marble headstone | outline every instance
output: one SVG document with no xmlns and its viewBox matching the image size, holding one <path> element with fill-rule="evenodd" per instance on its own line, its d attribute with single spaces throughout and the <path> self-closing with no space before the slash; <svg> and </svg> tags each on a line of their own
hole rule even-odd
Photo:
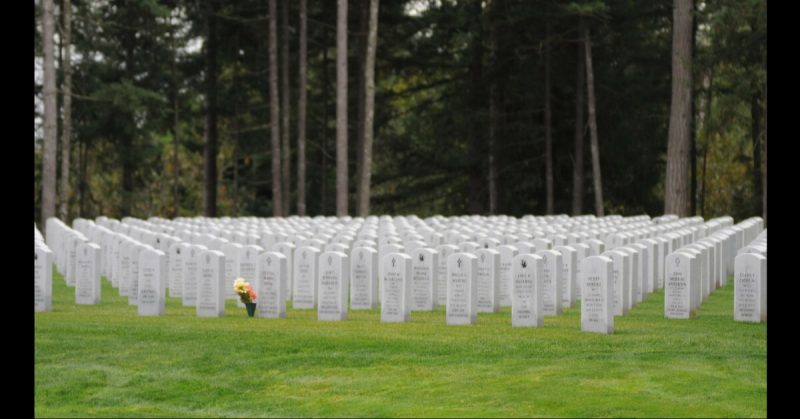
<svg viewBox="0 0 800 419">
<path fill-rule="evenodd" d="M 282 254 L 278 252 L 263 252 L 258 255 L 257 266 L 257 280 L 255 284 L 255 290 L 257 295 L 256 302 L 257 313 L 258 317 L 269 318 L 286 318 L 286 301 L 283 297 L 285 293 L 284 290 L 287 285 L 288 270 L 287 269 L 287 258 Z"/>
<path fill-rule="evenodd" d="M 329 321 L 338 321 L 345 320 L 347 316 L 349 289 L 349 262 L 346 254 L 339 251 L 326 251 L 321 254 L 318 261 L 318 320 Z"/>
<path fill-rule="evenodd" d="M 766 322 L 767 316 L 767 265 L 766 258 L 760 254 L 750 253 L 744 253 L 736 256 L 734 263 L 734 320 L 749 322 Z"/>
<path fill-rule="evenodd" d="M 224 277 L 225 273 L 225 253 L 214 250 L 206 250 L 201 252 L 198 265 L 199 277 L 197 284 L 197 299 L 196 312 L 198 317 L 223 317 L 225 309 L 225 289 L 228 284 Z M 233 284 L 231 283 L 229 288 L 233 289 Z"/>
<path fill-rule="evenodd" d="M 511 290 L 512 308 L 512 327 L 542 327 L 544 318 L 543 305 L 544 300 L 542 291 L 543 285 L 543 261 L 541 256 L 528 253 L 523 253 L 514 257 L 512 261 L 512 286 Z"/>
<path fill-rule="evenodd" d="M 296 254 L 293 271 L 294 278 L 292 282 L 293 290 L 293 308 L 298 309 L 312 309 L 316 307 L 317 301 L 317 277 L 319 249 L 315 247 L 306 246 L 302 246 L 296 249 Z"/>
<path fill-rule="evenodd" d="M 182 306 L 196 307 L 197 303 L 197 290 L 200 273 L 200 259 L 203 252 L 208 250 L 206 246 L 193 244 L 188 247 L 184 260 L 184 269 L 182 297 Z"/>
<path fill-rule="evenodd" d="M 52 307 L 52 284 L 53 252 L 44 246 L 35 245 L 34 268 L 35 308 L 35 312 L 51 311 Z"/>
<path fill-rule="evenodd" d="M 75 275 L 75 304 L 95 305 L 100 303 L 101 295 L 101 277 L 100 268 L 101 248 L 96 243 L 85 242 L 79 244 L 76 250 Z"/>
<path fill-rule="evenodd" d="M 562 258 L 560 253 L 552 250 L 543 250 L 536 253 L 542 258 L 543 276 L 542 284 L 543 302 L 543 312 L 545 316 L 561 315 L 561 279 L 563 270 L 562 263 Z"/>
<path fill-rule="evenodd" d="M 499 283 L 498 294 L 500 307 L 511 307 L 511 296 L 512 278 L 511 274 L 513 258 L 518 254 L 518 250 L 513 245 L 500 245 L 495 248 L 499 253 L 500 263 L 498 271 L 499 271 Z"/>
<path fill-rule="evenodd" d="M 356 247 L 351 250 L 350 267 L 350 308 L 354 310 L 367 310 L 374 309 L 377 305 L 378 256 L 377 251 L 369 247 Z"/>
<path fill-rule="evenodd" d="M 474 324 L 477 320 L 477 257 L 471 253 L 463 252 L 458 252 L 449 256 L 447 262 L 448 270 L 446 314 L 446 321 L 448 325 Z"/>
<path fill-rule="evenodd" d="M 412 311 L 430 311 L 434 309 L 438 283 L 437 280 L 438 258 L 437 252 L 433 249 L 425 247 L 418 247 L 411 251 L 412 287 Z"/>
<path fill-rule="evenodd" d="M 139 270 L 137 314 L 140 316 L 159 316 L 164 315 L 165 307 L 164 283 L 166 280 L 166 255 L 161 251 L 150 247 L 142 250 L 139 254 Z"/>
<path fill-rule="evenodd" d="M 405 253 L 391 252 L 383 256 L 381 263 L 380 276 L 380 280 L 383 284 L 381 287 L 381 322 L 405 322 L 410 321 L 411 309 L 412 290 L 411 279 L 412 275 L 411 266 L 411 257 Z"/>
<path fill-rule="evenodd" d="M 613 261 L 606 256 L 591 256 L 581 260 L 581 273 L 583 277 L 581 282 L 583 289 L 581 303 L 581 330 L 583 331 L 607 334 L 613 333 L 614 327 L 613 283 Z"/>
<path fill-rule="evenodd" d="M 500 264 L 500 252 L 493 248 L 484 248 L 475 252 L 477 259 L 477 272 L 476 276 L 477 298 L 477 312 L 484 312 L 493 313 L 498 311 L 499 307 L 499 298 L 500 276 L 499 272 Z"/>
<path fill-rule="evenodd" d="M 690 319 L 693 310 L 691 298 L 692 292 L 692 287 L 691 283 L 692 279 L 691 264 L 694 257 L 686 253 L 680 252 L 675 252 L 668 255 L 665 261 L 665 266 L 666 270 L 664 300 L 665 308 L 665 317 L 672 319 Z"/>
</svg>

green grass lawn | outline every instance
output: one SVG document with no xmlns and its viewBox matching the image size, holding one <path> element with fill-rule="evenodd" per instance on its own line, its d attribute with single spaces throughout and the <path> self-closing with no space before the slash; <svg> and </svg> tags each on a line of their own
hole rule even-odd
<svg viewBox="0 0 800 419">
<path fill-rule="evenodd" d="M 766 416 L 766 325 L 733 322 L 733 283 L 711 295 L 693 320 L 668 320 L 663 317 L 663 291 L 653 294 L 624 317 L 616 317 L 613 336 L 580 332 L 580 307 L 566 310 L 559 317 L 546 317 L 544 328 L 512 328 L 508 307 L 498 314 L 480 314 L 476 326 L 446 326 L 444 309 L 413 313 L 410 324 L 381 324 L 379 311 L 351 311 L 344 322 L 317 322 L 315 310 L 288 310 L 286 320 L 247 318 L 245 310 L 229 300 L 224 318 L 196 318 L 194 309 L 181 306 L 178 298 L 169 298 L 164 317 L 137 317 L 136 310 L 103 278 L 102 303 L 96 306 L 75 306 L 73 288 L 68 288 L 59 274 L 53 274 L 53 312 L 35 314 L 35 416 L 501 416 L 505 417 L 534 416 Z"/>
</svg>

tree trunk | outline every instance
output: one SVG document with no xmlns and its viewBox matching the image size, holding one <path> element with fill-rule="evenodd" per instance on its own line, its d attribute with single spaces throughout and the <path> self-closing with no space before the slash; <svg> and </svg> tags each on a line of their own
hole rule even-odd
<svg viewBox="0 0 800 419">
<path fill-rule="evenodd" d="M 205 187 L 204 201 L 205 216 L 214 218 L 217 214 L 217 156 L 218 146 L 217 123 L 217 22 L 216 14 L 218 5 L 212 0 L 208 6 L 207 13 L 208 31 L 207 35 L 206 56 L 207 71 L 206 78 L 206 108 L 204 162 L 204 179 Z"/>
<path fill-rule="evenodd" d="M 550 74 L 551 64 L 550 43 L 551 21 L 546 22 L 545 55 L 545 85 L 544 92 L 545 142 L 546 188 L 546 214 L 554 214 L 554 190 L 553 167 L 552 144 L 552 129 L 551 124 L 552 118 L 550 94 L 551 94 L 551 83 Z"/>
<path fill-rule="evenodd" d="M 767 83 L 765 80 L 765 93 L 764 116 L 764 123 L 765 127 L 764 134 L 764 165 L 763 188 L 763 213 L 762 217 L 764 221 L 763 227 L 766 229 L 767 225 L 767 89 L 766 85 Z"/>
<path fill-rule="evenodd" d="M 370 191 L 372 156 L 372 149 L 374 133 L 374 107 L 375 85 L 374 77 L 377 35 L 379 0 L 369 0 L 369 18 L 364 73 L 365 86 L 364 107 L 364 117 L 362 163 L 360 167 L 358 192 L 358 215 L 364 217 L 369 216 L 370 206 Z"/>
<path fill-rule="evenodd" d="M 133 172 L 135 168 L 133 155 L 134 151 L 134 141 L 133 134 L 126 133 L 122 135 L 122 144 L 121 148 L 122 160 L 122 187 L 121 206 L 119 210 L 119 217 L 131 216 L 133 213 L 133 193 L 134 185 Z M 134 124 L 132 120 L 127 123 Z"/>
<path fill-rule="evenodd" d="M 576 113 L 574 143 L 575 145 L 575 155 L 573 175 L 573 188 L 572 215 L 580 215 L 583 211 L 584 169 L 583 165 L 584 143 L 584 95 L 584 67 L 583 49 L 579 42 L 577 50 L 577 66 L 576 89 Z M 579 25 L 579 34 L 583 32 L 583 18 L 580 18 Z"/>
<path fill-rule="evenodd" d="M 696 119 L 696 104 L 694 87 L 694 83 L 690 83 L 691 92 L 690 109 L 689 113 L 690 117 L 690 206 L 690 215 L 694 217 L 697 213 L 697 145 L 696 132 L 697 128 Z M 695 49 L 697 26 L 697 20 L 693 18 L 691 37 L 691 58 L 693 62 L 695 58 Z M 693 4 L 692 12 L 694 17 L 695 10 Z"/>
<path fill-rule="evenodd" d="M 584 39 L 586 70 L 587 89 L 588 101 L 588 110 L 591 146 L 594 191 L 595 199 L 595 208 L 597 216 L 604 216 L 604 212 L 600 161 L 599 152 L 599 144 L 596 121 L 596 113 L 595 109 L 596 105 L 594 87 L 593 65 L 592 61 L 591 48 L 590 32 L 587 26 L 584 26 Z"/>
<path fill-rule="evenodd" d="M 692 216 L 696 215 L 697 203 L 696 204 L 697 184 L 697 175 L 696 171 L 697 159 L 697 149 L 694 116 L 694 103 L 690 103 L 690 107 L 692 116 L 690 126 L 690 205 L 689 214 Z M 694 97 L 691 101 L 694 102 Z"/>
<path fill-rule="evenodd" d="M 357 96 L 356 101 L 357 105 L 356 142 L 356 213 L 359 214 L 362 198 L 361 178 L 364 155 L 364 129 L 366 92 L 366 85 L 365 72 L 367 49 L 367 38 L 369 30 L 369 14 L 370 0 L 359 0 L 356 4 L 361 11 L 357 36 L 356 50 L 356 54 L 358 58 L 357 81 Z"/>
<path fill-rule="evenodd" d="M 497 87 L 494 80 L 490 86 L 489 111 L 490 122 L 489 127 L 488 150 L 488 181 L 489 203 L 489 214 L 496 214 L 498 201 L 497 190 L 497 173 L 496 150 L 498 123 L 497 120 L 498 116 L 497 105 Z"/>
<path fill-rule="evenodd" d="M 705 201 L 707 172 L 707 159 L 709 146 L 712 140 L 711 121 L 712 102 L 713 98 L 712 94 L 713 76 L 709 74 L 708 81 L 708 85 L 706 91 L 705 106 L 705 110 L 703 118 L 703 123 L 705 134 L 705 140 L 703 148 L 702 179 L 699 201 L 701 216 L 705 219 Z"/>
<path fill-rule="evenodd" d="M 68 222 L 70 187 L 71 125 L 71 98 L 72 82 L 71 59 L 71 0 L 63 0 L 63 43 L 64 47 L 63 66 L 63 116 L 62 135 L 61 139 L 62 145 L 61 187 L 60 208 L 60 217 L 64 222 Z"/>
<path fill-rule="evenodd" d="M 482 166 L 485 150 L 483 133 L 486 125 L 484 120 L 481 116 L 485 108 L 485 96 L 483 92 L 484 85 L 483 70 L 483 49 L 482 6 L 480 0 L 471 1 L 472 15 L 477 26 L 477 35 L 471 39 L 471 55 L 468 73 L 470 80 L 470 90 L 468 98 L 468 105 L 472 116 L 471 126 L 468 132 L 470 147 L 470 164 L 468 169 L 469 183 L 469 195 L 468 210 L 470 214 L 479 214 L 483 212 L 485 202 L 482 198 L 484 189 L 484 180 Z"/>
<path fill-rule="evenodd" d="M 299 0 L 299 15 L 300 19 L 299 30 L 299 65 L 298 98 L 298 115 L 297 148 L 298 158 L 297 169 L 297 212 L 301 217 L 306 215 L 305 181 L 306 159 L 305 151 L 306 115 L 306 99 L 307 61 L 307 19 L 306 4 L 307 0 Z"/>
<path fill-rule="evenodd" d="M 179 213 L 180 202 L 179 201 L 179 124 L 179 85 L 177 67 L 177 49 L 175 43 L 175 33 L 177 29 L 171 30 L 171 40 L 173 56 L 172 64 L 173 88 L 173 213 L 173 217 L 177 217 Z"/>
<path fill-rule="evenodd" d="M 665 213 L 686 217 L 689 213 L 689 164 L 691 117 L 691 96 L 692 92 L 691 57 L 692 43 L 691 45 L 693 0 L 675 0 L 674 7 L 673 33 L 672 76 L 672 98 L 670 116 L 665 184 Z"/>
<path fill-rule="evenodd" d="M 499 7 L 498 0 L 493 0 L 489 3 L 490 23 L 490 74 L 491 72 L 489 91 L 489 125 L 488 148 L 488 176 L 489 210 L 489 214 L 496 214 L 498 210 L 497 206 L 498 202 L 497 177 L 497 165 L 496 146 L 497 142 L 499 125 L 498 114 L 498 94 L 500 77 L 498 60 L 499 50 L 498 30 L 499 12 Z"/>
<path fill-rule="evenodd" d="M 281 127 L 282 159 L 281 165 L 282 175 L 282 212 L 284 216 L 288 216 L 290 211 L 290 182 L 291 178 L 290 165 L 291 152 L 290 147 L 290 100 L 291 94 L 290 90 L 289 77 L 290 64 L 289 59 L 289 27 L 288 20 L 290 1 L 284 0 L 281 17 L 281 57 L 282 63 L 281 86 L 282 96 L 281 110 L 282 123 Z"/>
<path fill-rule="evenodd" d="M 755 214 L 760 214 L 764 211 L 762 206 L 763 188 L 761 168 L 761 145 L 760 137 L 761 119 L 762 117 L 760 103 L 760 93 L 756 90 L 751 97 L 751 132 L 753 151 L 753 170 L 754 192 L 756 207 Z"/>
<path fill-rule="evenodd" d="M 328 163 L 328 158 L 327 154 L 328 148 L 328 137 L 329 99 L 330 79 L 328 71 L 329 62 L 328 53 L 328 47 L 323 48 L 323 70 L 322 74 L 323 82 L 323 123 L 321 147 L 321 173 L 320 186 L 321 184 L 320 214 L 327 214 L 328 176 L 327 178 L 328 171 L 327 167 Z"/>
<path fill-rule="evenodd" d="M 233 174 L 232 201 L 232 216 L 238 216 L 240 209 L 239 186 L 239 170 L 240 148 L 240 118 L 239 96 L 235 95 L 232 100 L 233 102 L 233 114 L 232 118 L 233 132 Z M 240 48 L 240 32 L 237 30 L 234 40 L 234 46 L 233 50 L 236 52 L 233 65 L 232 92 L 239 92 L 239 56 L 238 52 Z"/>
<path fill-rule="evenodd" d="M 40 227 L 46 235 L 46 222 L 48 218 L 55 216 L 57 143 L 56 142 L 57 119 L 56 98 L 54 42 L 53 38 L 54 32 L 54 5 L 52 0 L 43 0 L 43 30 L 44 78 L 43 83 L 44 115 L 43 162 L 42 179 L 41 216 Z"/>
<path fill-rule="evenodd" d="M 337 44 L 336 63 L 337 69 L 336 76 L 337 80 L 336 84 L 337 90 L 336 105 L 336 215 L 340 217 L 348 215 L 348 130 L 347 99 L 348 89 L 347 66 L 347 0 L 337 0 Z"/>
<path fill-rule="evenodd" d="M 79 169 L 78 184 L 78 200 L 79 204 L 78 208 L 77 217 L 85 216 L 86 212 L 85 203 L 87 185 L 86 178 L 86 153 L 87 147 L 85 142 L 80 142 L 78 148 Z"/>
<path fill-rule="evenodd" d="M 277 34 L 277 0 L 269 0 L 269 64 L 270 108 L 271 146 L 272 180 L 273 210 L 273 217 L 281 217 L 282 211 L 283 206 L 282 201 L 280 139 L 280 113 L 278 94 Z"/>
</svg>

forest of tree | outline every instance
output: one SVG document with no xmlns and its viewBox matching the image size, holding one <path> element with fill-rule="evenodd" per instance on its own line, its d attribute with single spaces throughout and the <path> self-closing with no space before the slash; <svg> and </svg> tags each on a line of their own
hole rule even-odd
<svg viewBox="0 0 800 419">
<path fill-rule="evenodd" d="M 34 219 L 56 214 L 69 221 L 75 217 L 224 216 L 415 214 L 423 217 L 435 214 L 660 214 L 665 212 L 741 218 L 766 214 L 766 0 L 557 1 L 553 0 L 237 0 L 36 0 L 35 5 L 35 129 Z"/>
</svg>

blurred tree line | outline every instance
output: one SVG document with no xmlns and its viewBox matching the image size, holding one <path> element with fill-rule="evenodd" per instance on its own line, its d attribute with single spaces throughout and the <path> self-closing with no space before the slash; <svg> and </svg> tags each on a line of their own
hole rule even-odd
<svg viewBox="0 0 800 419">
<path fill-rule="evenodd" d="M 374 123 L 368 212 L 428 215 L 474 213 L 532 214 L 555 213 L 595 213 L 587 102 L 585 33 L 590 35 L 594 101 L 604 212 L 622 214 L 663 213 L 671 93 L 673 0 L 644 1 L 390 0 L 373 1 L 378 21 L 374 65 Z M 283 140 L 280 182 L 285 208 L 274 208 L 272 126 L 270 94 L 269 0 L 214 1 L 184 0 L 55 0 L 53 15 L 57 96 L 57 178 L 66 176 L 68 188 L 58 184 L 57 208 L 63 203 L 66 217 L 187 216 L 209 213 L 203 176 L 212 174 L 214 215 L 298 214 L 298 132 L 300 1 L 277 0 L 277 67 Z M 697 1 L 693 2 L 691 211 L 707 218 L 725 214 L 740 218 L 762 214 L 765 183 L 766 71 L 766 2 L 762 0 Z M 307 24 L 304 213 L 311 215 L 336 214 L 336 106 L 337 2 L 307 0 Z M 349 214 L 356 215 L 364 119 L 365 70 L 370 0 L 349 0 L 347 18 L 347 170 Z M 43 106 L 43 4 L 54 0 L 35 2 L 35 221 L 42 210 Z M 69 146 L 64 141 L 65 51 L 69 53 Z M 214 172 L 203 163 L 210 136 L 215 137 Z M 71 12 L 69 44 L 65 43 L 65 4 Z M 65 151 L 70 164 L 63 174 Z"/>
</svg>

